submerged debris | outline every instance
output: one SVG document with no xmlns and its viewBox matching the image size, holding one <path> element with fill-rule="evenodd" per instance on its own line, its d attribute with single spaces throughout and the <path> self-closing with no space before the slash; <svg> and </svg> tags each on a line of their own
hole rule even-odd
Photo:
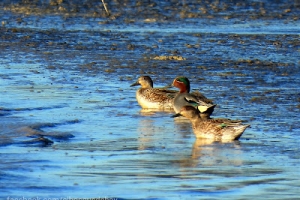
<svg viewBox="0 0 300 200">
<path fill-rule="evenodd" d="M 187 59 L 181 56 L 156 56 L 152 59 L 157 60 L 177 60 L 180 61 L 185 60 Z"/>
</svg>

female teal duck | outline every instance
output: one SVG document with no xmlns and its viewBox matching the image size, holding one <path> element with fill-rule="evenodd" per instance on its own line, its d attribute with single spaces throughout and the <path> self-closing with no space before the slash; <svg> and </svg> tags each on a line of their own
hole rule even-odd
<svg viewBox="0 0 300 200">
<path fill-rule="evenodd" d="M 153 83 L 152 79 L 148 76 L 142 76 L 138 78 L 137 82 L 133 83 L 130 87 L 134 86 L 141 85 L 141 89 L 140 87 L 136 92 L 136 98 L 140 106 L 144 109 L 165 109 L 169 110 L 169 109 L 173 110 L 173 100 L 175 96 L 178 92 L 174 90 L 169 90 L 162 88 L 153 88 Z"/>
<path fill-rule="evenodd" d="M 195 133 L 196 138 L 209 139 L 217 141 L 224 140 L 228 141 L 237 140 L 241 137 L 246 128 L 250 126 L 249 124 L 242 124 L 241 121 L 237 120 L 223 119 L 202 119 L 199 114 L 199 110 L 192 106 L 185 106 L 181 108 L 180 112 L 172 116 L 173 117 L 183 116 L 187 118 L 191 121 L 193 129 L 194 135 Z"/>
<path fill-rule="evenodd" d="M 196 92 L 190 93 L 190 82 L 187 77 L 182 76 L 178 76 L 180 77 L 175 78 L 172 85 L 175 87 L 179 88 L 179 93 L 175 96 L 174 101 L 174 109 L 176 113 L 179 113 L 182 107 L 185 106 L 191 106 L 198 107 L 200 114 L 201 118 L 205 119 L 209 119 L 213 111 L 216 104 L 213 104 L 212 100 L 207 99 L 204 95 L 199 92 Z"/>
</svg>

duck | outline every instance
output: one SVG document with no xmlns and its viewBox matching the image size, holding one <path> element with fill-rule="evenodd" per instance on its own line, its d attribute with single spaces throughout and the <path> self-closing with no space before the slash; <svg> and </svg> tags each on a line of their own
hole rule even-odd
<svg viewBox="0 0 300 200">
<path fill-rule="evenodd" d="M 182 107 L 190 105 L 198 108 L 199 109 L 201 118 L 205 119 L 209 119 L 215 108 L 216 104 L 213 104 L 213 101 L 207 98 L 201 93 L 197 91 L 190 93 L 190 82 L 188 78 L 183 76 L 177 76 L 173 81 L 172 86 L 176 87 L 179 89 L 179 93 L 174 97 L 173 106 L 175 113 L 179 113 Z"/>
<path fill-rule="evenodd" d="M 136 98 L 139 105 L 144 109 L 152 109 L 169 110 L 173 110 L 173 100 L 176 95 L 179 92 L 175 90 L 171 90 L 164 88 L 153 88 L 153 82 L 150 76 L 140 76 L 136 82 L 129 86 L 131 87 L 141 85 L 141 86 L 136 92 Z"/>
<path fill-rule="evenodd" d="M 183 106 L 180 111 L 180 112 L 172 116 L 173 117 L 183 116 L 187 118 L 191 121 L 193 129 L 193 131 L 197 139 L 208 139 L 216 141 L 229 141 L 238 140 L 244 132 L 250 125 L 248 124 L 243 124 L 241 120 L 235 120 L 219 118 L 213 119 L 202 119 L 200 115 L 199 114 L 200 111 L 196 108 L 192 106 Z"/>
</svg>

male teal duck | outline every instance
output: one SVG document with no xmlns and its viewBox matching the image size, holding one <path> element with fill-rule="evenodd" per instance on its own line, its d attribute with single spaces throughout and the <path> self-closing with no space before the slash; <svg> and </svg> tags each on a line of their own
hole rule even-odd
<svg viewBox="0 0 300 200">
<path fill-rule="evenodd" d="M 245 129 L 251 125 L 247 124 L 242 124 L 241 120 L 220 119 L 222 118 L 214 119 L 202 119 L 199 114 L 199 110 L 192 106 L 185 106 L 181 108 L 180 112 L 172 116 L 173 117 L 183 116 L 187 118 L 191 121 L 193 129 L 194 135 L 195 133 L 196 138 L 209 139 L 216 141 L 227 141 L 238 140 L 241 136 L 245 130 Z"/>
<path fill-rule="evenodd" d="M 148 76 L 140 76 L 137 81 L 130 86 L 134 86 L 141 85 L 141 89 L 140 87 L 136 92 L 136 98 L 138 102 L 139 105 L 144 109 L 153 109 L 172 110 L 173 108 L 173 100 L 175 96 L 178 92 L 174 90 L 169 90 L 162 88 L 153 88 L 153 83 L 152 79 Z"/>
<path fill-rule="evenodd" d="M 175 78 L 172 84 L 175 87 L 179 88 L 179 93 L 175 96 L 173 104 L 174 104 L 174 112 L 179 113 L 182 107 L 190 105 L 198 108 L 199 109 L 201 118 L 205 119 L 209 119 L 216 105 L 217 104 L 213 104 L 212 100 L 208 99 L 202 94 L 200 92 L 196 92 L 190 93 L 190 82 L 188 78 L 183 76 L 180 76 Z"/>
</svg>

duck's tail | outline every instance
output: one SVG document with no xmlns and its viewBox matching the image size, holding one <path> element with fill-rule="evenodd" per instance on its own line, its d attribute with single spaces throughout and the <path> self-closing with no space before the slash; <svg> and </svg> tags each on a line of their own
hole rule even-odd
<svg viewBox="0 0 300 200">
<path fill-rule="evenodd" d="M 247 128 L 251 125 L 247 124 L 242 124 L 244 125 L 240 125 L 233 127 L 235 131 L 234 135 L 234 139 L 236 140 L 240 138 L 243 133 L 246 129 Z"/>
</svg>

